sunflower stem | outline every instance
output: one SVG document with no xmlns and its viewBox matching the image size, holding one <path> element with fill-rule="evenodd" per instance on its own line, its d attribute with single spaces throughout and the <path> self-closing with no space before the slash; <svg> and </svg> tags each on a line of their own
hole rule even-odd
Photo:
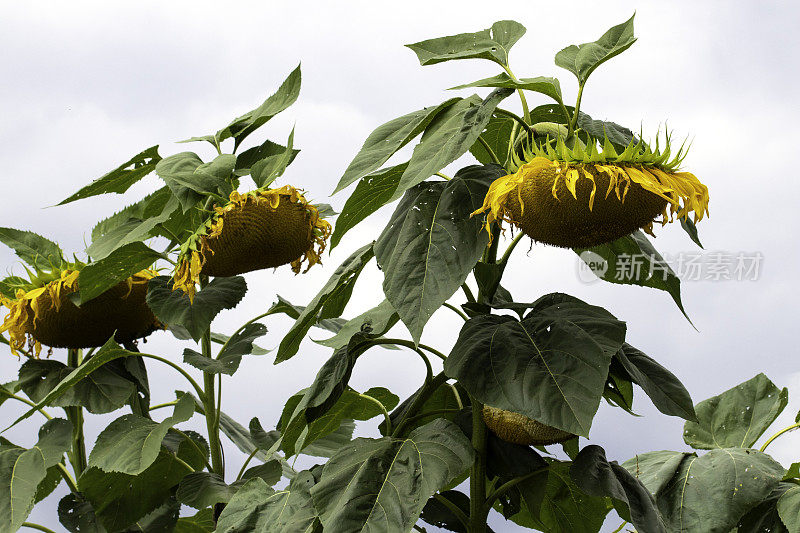
<svg viewBox="0 0 800 533">
<path fill-rule="evenodd" d="M 520 231 L 513 239 L 504 253 L 499 262 L 501 264 L 506 264 L 511 254 L 521 239 L 524 234 Z"/>
<path fill-rule="evenodd" d="M 800 421 L 783 429 L 778 432 L 769 438 L 765 443 L 760 449 L 759 451 L 764 452 L 769 445 L 776 439 L 782 435 L 789 432 L 794 430 L 800 428 Z"/>
<path fill-rule="evenodd" d="M 500 162 L 498 157 L 494 151 L 486 141 L 479 135 L 478 140 L 482 145 L 487 152 L 489 156 L 494 163 L 502 166 L 502 163 Z"/>
<path fill-rule="evenodd" d="M 516 89 L 520 99 L 523 111 L 523 116 L 526 122 L 530 124 L 531 119 L 528 104 L 522 89 Z M 504 64 L 502 67 L 509 76 L 514 82 L 520 82 L 516 77 L 511 70 L 509 66 Z"/>
<path fill-rule="evenodd" d="M 87 460 L 85 442 L 83 430 L 83 406 L 71 406 L 64 408 L 68 420 L 72 425 L 72 439 L 71 450 L 67 454 L 73 469 L 75 477 L 79 477 L 87 467 Z M 81 365 L 81 352 L 77 349 L 68 349 L 68 366 L 75 368 Z"/>
<path fill-rule="evenodd" d="M 577 96 L 576 103 L 573 114 L 569 123 L 568 127 L 568 131 L 567 138 L 569 139 L 572 135 L 575 129 L 579 116 L 581 103 L 584 84 L 580 84 Z"/>
<path fill-rule="evenodd" d="M 203 402 L 211 457 L 212 471 L 224 479 L 224 467 L 219 432 L 217 400 L 215 393 L 216 376 L 214 373 L 204 372 L 204 395 Z M 202 356 L 212 359 L 211 342 L 211 332 L 210 325 L 201 338 L 201 344 Z M 200 282 L 201 290 L 208 284 L 208 276 L 201 276 Z M 221 403 L 221 397 L 218 402 Z"/>
<path fill-rule="evenodd" d="M 486 495 L 486 459 L 487 429 L 482 416 L 483 404 L 471 396 L 472 414 L 472 445 L 475 455 L 470 474 L 470 525 L 469 529 L 470 533 L 485 533 L 487 513 L 485 509 Z"/>
</svg>

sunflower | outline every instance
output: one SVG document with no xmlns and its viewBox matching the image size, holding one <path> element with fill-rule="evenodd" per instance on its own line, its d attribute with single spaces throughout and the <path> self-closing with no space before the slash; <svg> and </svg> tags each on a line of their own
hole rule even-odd
<svg viewBox="0 0 800 533">
<path fill-rule="evenodd" d="M 655 149 L 640 140 L 631 142 L 620 154 L 606 137 L 600 151 L 593 139 L 585 147 L 578 141 L 573 148 L 567 147 L 561 137 L 539 144 L 533 143 L 523 149 L 523 158 L 514 155 L 510 174 L 497 179 L 492 183 L 481 207 L 473 215 L 487 212 L 486 229 L 491 233 L 492 222 L 508 222 L 536 241 L 564 248 L 585 248 L 607 243 L 641 229 L 652 235 L 653 222 L 659 221 L 663 225 L 677 218 L 683 219 L 693 213 L 695 222 L 708 215 L 709 190 L 691 173 L 677 171 L 685 155 L 683 147 L 671 158 L 670 140 L 667 134 L 665 150 L 660 150 L 657 137 Z"/>
<path fill-rule="evenodd" d="M 159 323 L 146 303 L 147 283 L 156 273 L 151 270 L 143 270 L 78 307 L 69 296 L 79 291 L 80 262 L 48 272 L 37 271 L 37 275 L 30 274 L 31 281 L 23 287 L 17 287 L 15 298 L 0 297 L 0 303 L 9 310 L 0 329 L 0 333 L 9 332 L 11 352 L 15 355 L 27 344 L 37 358 L 40 354 L 42 345 L 59 348 L 84 348 L 101 346 L 113 335 L 118 342 L 125 342 L 144 337 L 163 326 Z"/>
<path fill-rule="evenodd" d="M 252 271 L 290 264 L 294 273 L 300 273 L 303 262 L 308 261 L 307 269 L 319 262 L 331 232 L 331 225 L 321 217 L 316 207 L 308 202 L 298 190 L 288 184 L 278 189 L 256 190 L 243 194 L 233 191 L 227 204 L 214 207 L 214 213 L 182 247 L 174 277 L 173 289 L 182 289 L 193 300 L 196 285 L 201 275 L 216 276 L 232 276 Z"/>
<path fill-rule="evenodd" d="M 521 414 L 489 406 L 484 406 L 482 414 L 487 427 L 501 439 L 508 442 L 523 445 L 548 445 L 563 442 L 574 437 L 571 433 L 546 425 Z"/>
</svg>

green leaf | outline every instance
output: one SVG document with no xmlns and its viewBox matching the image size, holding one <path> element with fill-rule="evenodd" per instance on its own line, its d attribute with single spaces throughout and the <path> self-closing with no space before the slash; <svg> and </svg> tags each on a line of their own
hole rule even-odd
<svg viewBox="0 0 800 533">
<path fill-rule="evenodd" d="M 115 250 L 133 242 L 142 241 L 158 234 L 156 230 L 157 226 L 167 222 L 179 208 L 179 200 L 171 194 L 168 188 L 164 188 L 147 197 L 140 202 L 129 207 L 98 224 L 92 232 L 92 244 L 87 248 L 86 253 L 96 260 L 103 259 Z"/>
<path fill-rule="evenodd" d="M 180 502 L 196 509 L 201 510 L 206 507 L 212 507 L 218 503 L 227 503 L 236 492 L 238 487 L 227 485 L 218 474 L 205 472 L 196 472 L 189 474 L 181 480 L 180 484 L 176 492 L 176 498 Z"/>
<path fill-rule="evenodd" d="M 461 398 L 455 386 L 448 383 L 444 383 L 435 389 L 422 404 L 415 416 L 445 409 L 460 410 L 470 401 L 467 397 Z M 390 415 L 391 423 L 396 427 L 407 414 L 409 408 L 423 390 L 422 386 L 399 405 Z M 437 418 L 445 418 L 451 421 L 455 421 L 457 415 L 453 414 L 436 413 L 428 416 L 423 416 L 406 426 L 410 431 L 428 423 Z M 381 422 L 379 427 L 381 434 L 386 435 L 386 429 L 385 422 Z"/>
<path fill-rule="evenodd" d="M 392 200 L 400 198 L 405 191 L 427 179 L 468 151 L 482 133 L 499 103 L 514 91 L 510 89 L 496 89 L 480 103 L 476 95 L 460 101 L 436 117 L 426 130 L 419 144 L 415 147 L 407 168 L 403 174 L 393 195 Z"/>
<path fill-rule="evenodd" d="M 457 341 L 444 365 L 445 374 L 455 379 L 476 398 L 485 404 L 519 413 L 551 426 L 586 437 L 602 396 L 611 359 L 624 342 L 625 324 L 603 309 L 562 294 L 553 294 L 541 298 L 522 321 L 503 315 L 481 315 L 464 323 Z"/>
<path fill-rule="evenodd" d="M 61 265 L 63 254 L 59 246 L 55 243 L 33 232 L 20 230 L 9 228 L 0 227 L 0 242 L 12 249 L 19 258 L 32 267 L 44 270 L 50 270 Z"/>
<path fill-rule="evenodd" d="M 555 78 L 541 76 L 533 78 L 512 79 L 507 73 L 500 73 L 498 75 L 488 78 L 450 88 L 452 90 L 480 87 L 509 88 L 519 90 L 528 90 L 546 95 L 552 98 L 557 102 L 562 103 L 562 95 L 559 81 Z"/>
<path fill-rule="evenodd" d="M 489 146 L 497 157 L 501 165 L 505 165 L 509 154 L 510 138 L 516 120 L 502 115 L 492 117 L 480 136 Z M 486 165 L 494 163 L 494 160 L 481 142 L 475 142 L 470 149 L 470 153 L 482 164 Z"/>
<path fill-rule="evenodd" d="M 778 513 L 781 519 L 789 531 L 796 531 L 800 529 L 800 486 L 795 485 L 784 493 L 778 501 L 777 506 Z"/>
<path fill-rule="evenodd" d="M 254 164 L 262 160 L 275 156 L 281 156 L 287 151 L 287 147 L 281 145 L 268 140 L 260 145 L 246 150 L 237 156 L 236 163 L 235 172 L 237 176 L 249 175 Z M 299 149 L 292 149 L 289 164 L 291 163 L 300 151 Z"/>
<path fill-rule="evenodd" d="M 179 517 L 180 503 L 173 498 L 169 498 L 160 506 L 143 517 L 137 520 L 135 524 L 126 529 L 124 533 L 147 533 L 159 531 L 172 532 L 176 525 Z"/>
<path fill-rule="evenodd" d="M 285 170 L 295 157 L 296 152 L 293 148 L 294 132 L 294 127 L 288 137 L 287 146 L 283 152 L 275 155 L 269 156 L 254 163 L 250 171 L 250 175 L 258 188 L 266 187 L 283 174 Z"/>
<path fill-rule="evenodd" d="M 331 296 L 342 286 L 356 280 L 366 264 L 374 256 L 373 243 L 369 243 L 355 251 L 338 267 L 320 291 L 309 304 L 298 316 L 295 323 L 287 333 L 280 344 L 275 362 L 276 364 L 289 359 L 297 353 L 301 342 L 310 328 L 315 322 L 323 306 Z"/>
<path fill-rule="evenodd" d="M 204 163 L 194 152 L 181 152 L 161 160 L 156 167 L 156 172 L 180 202 L 184 213 L 208 195 L 218 194 L 230 178 L 235 166 L 235 156 L 227 154 L 220 155 L 210 163 Z"/>
<path fill-rule="evenodd" d="M 380 126 L 368 136 L 361 149 L 349 165 L 333 193 L 334 194 L 377 169 L 382 165 L 396 152 L 425 130 L 431 122 L 445 110 L 461 100 L 460 98 L 452 98 L 436 106 L 428 107 L 394 119 Z M 381 173 L 387 173 L 386 169 Z"/>
<path fill-rule="evenodd" d="M 217 277 L 195 295 L 194 302 L 190 302 L 189 297 L 181 291 L 172 291 L 172 278 L 164 276 L 159 276 L 151 279 L 148 286 L 147 303 L 160 321 L 166 324 L 183 326 L 195 341 L 199 341 L 215 317 L 223 310 L 235 308 L 247 292 L 247 286 L 243 277 L 239 276 L 229 277 Z"/>
<path fill-rule="evenodd" d="M 403 533 L 409 531 L 418 518 L 427 500 L 438 490 L 467 468 L 471 462 L 473 453 L 469 441 L 455 425 L 445 420 L 439 419 L 413 431 L 406 440 L 387 437 L 376 439 L 359 438 L 343 448 L 325 465 L 319 483 L 310 490 L 326 533 L 370 530 Z"/>
<path fill-rule="evenodd" d="M 216 528 L 216 524 L 214 518 L 214 510 L 210 508 L 199 511 L 191 517 L 180 517 L 173 533 L 213 533 Z"/>
<path fill-rule="evenodd" d="M 629 509 L 630 521 L 639 531 L 667 533 L 665 526 L 656 507 L 656 502 L 645 486 L 615 461 L 607 461 L 604 449 L 596 445 L 590 445 L 583 448 L 578 455 L 570 468 L 570 474 L 572 479 L 581 490 L 588 495 L 600 497 L 610 497 L 626 505 Z"/>
<path fill-rule="evenodd" d="M 584 262 L 592 267 L 592 272 L 601 279 L 615 284 L 636 285 L 659 289 L 668 292 L 688 321 L 681 299 L 680 290 L 680 280 L 673 270 L 653 246 L 643 232 L 638 231 L 609 243 L 590 248 L 574 250 Z"/>
<path fill-rule="evenodd" d="M 111 171 L 105 174 L 58 204 L 63 205 L 78 200 L 102 194 L 111 193 L 123 194 L 134 184 L 152 172 L 161 158 L 158 152 L 158 144 L 146 149 Z"/>
<path fill-rule="evenodd" d="M 246 480 L 254 478 L 259 478 L 265 481 L 270 486 L 274 485 L 282 478 L 282 466 L 279 460 L 274 459 L 264 463 L 247 469 L 242 475 L 242 480 Z"/>
<path fill-rule="evenodd" d="M 409 163 L 403 163 L 366 176 L 361 179 L 352 194 L 347 200 L 337 221 L 330 241 L 332 250 L 339 243 L 344 234 L 390 201 L 400 179 Z"/>
<path fill-rule="evenodd" d="M 425 505 L 420 516 L 420 519 L 435 527 L 441 528 L 458 533 L 468 533 L 465 527 L 451 509 L 433 496 Z M 469 516 L 470 510 L 470 498 L 465 494 L 455 490 L 448 490 L 440 493 L 441 497 L 446 499 L 452 503 L 464 513 L 464 515 Z M 487 524 L 486 529 L 486 533 L 495 533 Z"/>
<path fill-rule="evenodd" d="M 116 249 L 107 256 L 84 267 L 80 272 L 79 280 L 80 296 L 81 305 L 95 298 L 129 277 L 150 266 L 159 258 L 164 258 L 163 254 L 152 249 L 141 242 L 133 242 Z"/>
<path fill-rule="evenodd" d="M 394 308 L 388 300 L 385 300 L 377 306 L 346 322 L 336 335 L 327 339 L 313 341 L 321 345 L 336 349 L 346 345 L 353 335 L 361 331 L 368 326 L 372 335 L 382 336 L 387 332 L 396 324 L 399 319 L 398 315 Z"/>
<path fill-rule="evenodd" d="M 355 428 L 355 422 L 351 420 L 344 420 L 341 424 L 338 429 L 322 437 L 315 440 L 308 445 L 302 448 L 302 454 L 308 456 L 329 458 L 336 454 L 342 447 L 348 444 L 352 441 Z"/>
<path fill-rule="evenodd" d="M 123 377 L 106 365 L 100 367 L 48 404 L 57 407 L 81 406 L 91 413 L 98 414 L 111 412 L 124 406 L 136 389 L 134 383 Z M 54 360 L 29 359 L 19 368 L 20 387 L 30 399 L 37 403 L 43 400 L 76 369 Z"/>
<path fill-rule="evenodd" d="M 698 231 L 696 225 L 690 218 L 686 217 L 679 220 L 683 230 L 689 235 L 690 239 L 702 249 L 704 248 L 699 238 Z"/>
<path fill-rule="evenodd" d="M 699 422 L 687 422 L 684 427 L 684 442 L 697 449 L 707 449 L 735 447 L 740 448 L 752 448 L 760 437 L 775 420 L 788 403 L 788 392 L 787 388 L 779 389 L 762 372 L 755 377 L 720 394 L 700 402 L 695 408 Z"/>
<path fill-rule="evenodd" d="M 610 29 L 594 42 L 568 46 L 557 53 L 555 57 L 555 64 L 575 74 L 582 87 L 590 75 L 598 66 L 628 49 L 637 40 L 634 36 L 634 30 L 633 25 L 634 15 L 625 22 Z"/>
<path fill-rule="evenodd" d="M 172 416 L 159 423 L 135 414 L 125 415 L 113 421 L 101 432 L 89 457 L 88 465 L 105 471 L 134 475 L 140 474 L 153 464 L 160 452 L 162 441 L 170 428 L 179 423 L 187 421 L 194 413 L 194 402 L 191 396 L 184 394 L 177 403 Z"/>
<path fill-rule="evenodd" d="M 592 119 L 587 113 L 579 112 L 577 126 L 593 138 L 601 142 L 607 138 L 620 153 L 634 140 L 634 133 L 629 129 L 616 123 Z M 574 112 L 574 108 L 570 111 Z"/>
<path fill-rule="evenodd" d="M 469 166 L 457 173 L 455 178 L 447 182 L 428 182 L 420 184 L 407 191 L 375 245 L 376 260 L 384 272 L 383 290 L 387 298 L 411 333 L 414 340 L 418 343 L 425 325 L 436 310 L 452 296 L 464 282 L 486 248 L 488 237 L 477 217 L 470 218 L 470 214 L 481 206 L 491 182 L 503 173 L 499 166 Z"/>
<path fill-rule="evenodd" d="M 490 60 L 504 66 L 508 66 L 508 56 L 510 49 L 526 32 L 525 27 L 515 21 L 507 20 L 495 22 L 491 28 L 473 33 L 466 33 L 431 39 L 407 45 L 417 56 L 421 65 L 430 65 L 451 60 L 478 58 Z"/>
<path fill-rule="evenodd" d="M 11 299 L 15 299 L 17 290 L 19 289 L 23 289 L 29 285 L 29 282 L 23 278 L 18 276 L 8 276 L 0 281 L 0 295 L 4 296 Z"/>
<path fill-rule="evenodd" d="M 112 338 L 91 357 L 68 375 L 42 399 L 37 402 L 35 406 L 28 410 L 3 431 L 12 427 L 21 421 L 26 419 L 38 410 L 50 404 L 59 398 L 83 379 L 108 362 L 121 357 L 134 356 L 142 356 L 137 352 L 131 352 L 120 347 Z"/>
<path fill-rule="evenodd" d="M 640 386 L 651 399 L 653 403 L 662 413 L 672 416 L 678 416 L 684 419 L 693 421 L 697 420 L 692 400 L 688 392 L 680 381 L 668 370 L 639 350 L 626 343 L 615 356 L 633 382 Z"/>
<path fill-rule="evenodd" d="M 767 455 L 756 451 L 737 448 L 712 450 L 700 457 L 693 455 L 684 458 L 676 475 L 656 493 L 656 501 L 669 531 L 728 532 L 735 526 L 744 513 L 765 499 L 778 484 L 785 470 Z"/>
<path fill-rule="evenodd" d="M 78 488 L 94 508 L 97 518 L 108 531 L 119 531 L 125 529 L 171 500 L 174 487 L 190 472 L 187 468 L 186 463 L 194 470 L 200 470 L 205 464 L 192 444 L 182 437 L 177 437 L 175 446 L 162 448 L 155 460 L 150 466 L 138 475 L 131 475 L 115 472 L 105 472 L 97 468 L 89 468 L 78 478 Z"/>
<path fill-rule="evenodd" d="M 205 372 L 232 375 L 236 372 L 243 356 L 253 353 L 254 340 L 266 334 L 267 328 L 263 324 L 255 323 L 250 323 L 228 340 L 219 353 L 216 358 L 209 358 L 191 349 L 184 349 L 184 362 L 189 364 Z"/>
<path fill-rule="evenodd" d="M 234 152 L 245 138 L 272 118 L 290 106 L 298 99 L 301 83 L 301 72 L 299 64 L 287 77 L 276 92 L 265 100 L 259 107 L 248 112 L 232 121 L 229 125 L 217 132 L 215 136 L 218 143 L 232 136 L 235 140 Z"/>
<path fill-rule="evenodd" d="M 797 486 L 793 484 L 781 482 L 769 495 L 768 497 L 750 510 L 738 521 L 736 532 L 759 532 L 782 533 L 791 533 L 784 524 L 779 515 L 777 505 L 781 497 L 790 489 Z"/>
<path fill-rule="evenodd" d="M 273 313 L 283 313 L 292 318 L 297 320 L 307 307 L 295 305 L 278 295 L 277 294 L 278 301 L 269 309 Z M 340 318 L 331 318 L 327 319 L 318 317 L 316 321 L 312 325 L 331 332 L 337 333 L 342 327 L 347 320 Z"/>
<path fill-rule="evenodd" d="M 301 533 L 310 531 L 317 517 L 309 490 L 314 484 L 314 477 L 308 470 L 299 473 L 286 489 L 276 492 L 270 489 L 264 481 L 258 478 L 250 480 L 238 491 L 225 508 L 219 518 L 216 532 L 221 533 L 241 533 L 257 531 L 268 531 L 272 533 Z"/>
<path fill-rule="evenodd" d="M 667 451 L 654 451 L 637 455 L 621 464 L 631 473 L 654 495 L 660 492 L 677 474 L 684 460 L 688 457 L 695 457 L 694 453 Z"/>
<path fill-rule="evenodd" d="M 70 493 L 64 497 L 59 501 L 57 512 L 60 523 L 71 533 L 105 533 L 105 529 L 98 524 L 92 505 L 79 494 Z"/>
<path fill-rule="evenodd" d="M 14 445 L 0 445 L 0 531 L 13 532 L 20 528 L 32 509 L 41 483 L 45 480 L 48 474 L 47 469 L 56 465 L 71 446 L 72 423 L 62 419 L 51 419 L 41 427 L 37 444 L 29 450 Z"/>
</svg>

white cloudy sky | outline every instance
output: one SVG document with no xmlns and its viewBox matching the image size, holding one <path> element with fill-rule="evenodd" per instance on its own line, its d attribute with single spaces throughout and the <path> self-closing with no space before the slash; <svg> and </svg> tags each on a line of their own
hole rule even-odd
<svg viewBox="0 0 800 533">
<path fill-rule="evenodd" d="M 790 161 L 798 144 L 796 8 L 789 2 L 475 2 L 403 2 L 400 7 L 379 2 L 79 2 L 6 2 L 0 5 L 0 183 L 3 193 L 0 225 L 31 229 L 60 242 L 66 251 L 81 251 L 95 221 L 159 186 L 149 178 L 121 197 L 98 198 L 46 209 L 147 146 L 160 142 L 162 156 L 192 148 L 205 158 L 212 155 L 206 147 L 173 144 L 182 138 L 210 133 L 263 100 L 301 60 L 304 83 L 299 102 L 252 137 L 283 142 L 296 123 L 295 145 L 303 150 L 283 180 L 309 190 L 309 197 L 341 207 L 347 196 L 327 197 L 369 131 L 387 120 L 449 97 L 444 88 L 497 73 L 491 62 L 458 62 L 422 68 L 404 44 L 436 36 L 483 29 L 496 20 L 512 18 L 527 26 L 529 33 L 512 51 L 512 66 L 518 76 L 559 76 L 568 102 L 575 97 L 572 75 L 554 66 L 552 56 L 562 46 L 593 40 L 636 10 L 636 45 L 598 70 L 589 82 L 582 107 L 588 114 L 652 133 L 667 121 L 676 134 L 694 140 L 685 166 L 711 187 L 711 218 L 699 225 L 707 251 L 763 253 L 762 273 L 757 281 L 685 281 L 683 302 L 699 331 L 692 329 L 665 293 L 648 289 L 580 283 L 573 254 L 535 245 L 527 256 L 520 246 L 505 283 L 519 300 L 529 301 L 546 292 L 564 291 L 606 308 L 628 323 L 629 341 L 676 372 L 698 402 L 762 371 L 794 395 L 780 422 L 789 423 L 800 406 L 800 370 L 796 346 L 796 267 L 800 262 L 796 241 L 796 165 Z M 308 341 L 294 359 L 275 368 L 270 356 L 247 359 L 234 379 L 226 378 L 224 410 L 243 423 L 257 415 L 267 427 L 275 422 L 285 398 L 309 384 L 328 351 Z M 247 275 L 251 292 L 236 310 L 221 314 L 215 329 L 228 332 L 269 305 L 277 294 L 306 304 L 346 254 L 379 234 L 391 210 L 384 209 L 350 233 L 348 240 L 308 275 L 294 278 L 287 268 Z M 636 406 L 640 419 L 602 405 L 590 438 L 605 447 L 610 458 L 621 460 L 650 449 L 683 449 L 680 420 L 659 415 L 642 395 Z M 351 384 L 359 389 L 382 384 L 402 396 L 414 390 L 423 373 L 413 354 L 376 350 L 360 360 Z M 374 264 L 366 269 L 347 314 L 353 316 L 379 302 L 380 276 Z M 423 339 L 448 351 L 456 337 L 460 321 L 446 311 L 435 317 Z M 695 253 L 697 249 L 676 225 L 658 230 L 657 247 L 666 254 Z M 178 385 L 174 373 L 150 366 L 156 401 L 167 400 Z M 144 348 L 178 360 L 183 345 L 159 333 Z M 791 434 L 770 449 L 785 464 L 796 460 L 800 436 Z M 263 344 L 275 347 L 291 322 L 275 318 Z M 53 497 L 31 519 L 56 527 Z M 27 445 L 35 425 L 27 422 L 8 436 Z M 0 266 L 20 272 L 15 256 L 0 248 Z M 18 364 L 8 357 L 0 367 L 1 379 L 13 379 Z M 230 445 L 227 462 L 235 472 L 242 460 Z M 5 405 L 0 419 L 9 421 L 18 414 Z M 516 526 L 499 521 L 496 531 L 517 531 Z M 103 425 L 90 421 L 88 431 L 96 433 Z"/>
</svg>

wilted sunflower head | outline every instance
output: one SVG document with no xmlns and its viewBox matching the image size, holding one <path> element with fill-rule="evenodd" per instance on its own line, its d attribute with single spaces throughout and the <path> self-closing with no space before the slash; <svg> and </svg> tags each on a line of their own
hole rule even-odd
<svg viewBox="0 0 800 533">
<path fill-rule="evenodd" d="M 693 174 L 677 170 L 685 155 L 683 145 L 673 157 L 668 134 L 665 148 L 661 151 L 657 137 L 655 149 L 642 141 L 633 141 L 619 154 L 608 138 L 604 139 L 601 151 L 593 139 L 585 148 L 579 141 L 573 148 L 567 147 L 560 136 L 555 140 L 525 147 L 523 157 L 514 156 L 511 173 L 494 181 L 490 187 L 482 207 L 472 215 L 487 212 L 486 229 L 491 233 L 491 223 L 506 221 L 519 228 L 534 240 L 559 247 L 572 248 L 590 247 L 609 242 L 641 229 L 651 234 L 653 222 L 660 221 L 663 225 L 677 218 L 686 218 L 693 212 L 695 221 L 701 220 L 708 213 L 709 191 Z"/>
<path fill-rule="evenodd" d="M 308 261 L 307 269 L 320 262 L 320 257 L 326 246 L 326 241 L 331 233 L 331 225 L 321 218 L 318 209 L 306 200 L 300 191 L 289 185 L 277 189 L 257 190 L 242 194 L 236 191 L 230 193 L 230 201 L 222 206 L 215 206 L 213 214 L 182 247 L 174 277 L 173 289 L 182 289 L 192 300 L 201 275 L 216 276 L 232 276 L 256 270 L 291 264 L 293 272 L 300 273 L 303 262 Z"/>
<path fill-rule="evenodd" d="M 158 273 L 151 270 L 140 271 L 102 294 L 78 307 L 69 296 L 79 291 L 79 276 L 84 264 L 77 260 L 73 263 L 65 263 L 48 271 L 29 272 L 29 282 L 17 286 L 14 298 L 0 296 L 0 304 L 9 310 L 0 328 L 0 333 L 8 332 L 11 352 L 16 355 L 27 346 L 29 352 L 38 358 L 42 345 L 61 348 L 85 348 L 103 345 L 113 334 L 118 343 L 145 337 L 161 326 L 146 303 L 147 282 Z"/>
<path fill-rule="evenodd" d="M 488 428 L 504 441 L 522 445 L 548 445 L 563 442 L 575 436 L 571 433 L 549 426 L 521 414 L 489 406 L 484 406 L 482 416 Z"/>
</svg>

